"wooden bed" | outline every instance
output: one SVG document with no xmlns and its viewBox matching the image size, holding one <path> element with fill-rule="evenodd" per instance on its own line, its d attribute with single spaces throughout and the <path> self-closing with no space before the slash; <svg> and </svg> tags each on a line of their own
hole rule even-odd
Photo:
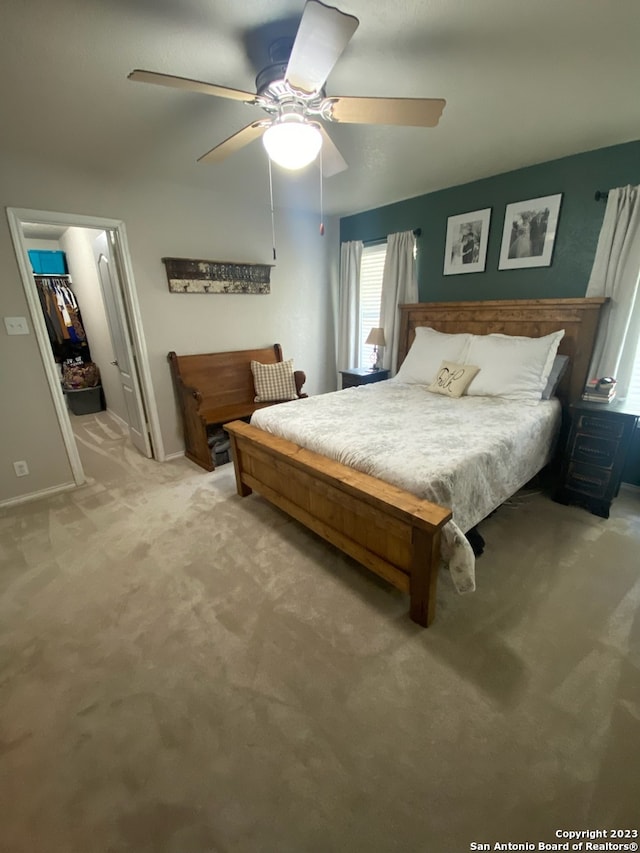
<svg viewBox="0 0 640 853">
<path fill-rule="evenodd" d="M 450 510 L 245 423 L 236 421 L 225 425 L 231 440 L 238 494 L 248 496 L 253 490 L 409 596 L 411 620 L 426 628 L 435 616 L 436 587 L 440 558 L 440 530 L 452 515 Z M 557 392 L 564 405 L 580 396 L 585 382 L 604 298 L 578 298 L 413 304 L 401 306 L 401 330 L 398 352 L 398 368 L 412 344 L 417 326 L 427 326 L 446 333 L 468 332 L 479 335 L 493 333 L 539 337 L 560 329 L 566 330 L 557 352 L 570 356 L 569 367 Z"/>
</svg>

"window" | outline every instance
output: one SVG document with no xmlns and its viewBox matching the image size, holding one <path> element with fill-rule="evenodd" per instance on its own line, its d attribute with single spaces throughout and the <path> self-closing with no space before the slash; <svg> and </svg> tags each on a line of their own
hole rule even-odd
<svg viewBox="0 0 640 853">
<path fill-rule="evenodd" d="M 371 329 L 379 326 L 383 275 L 387 244 L 384 242 L 379 244 L 364 246 L 362 255 L 361 264 L 359 290 L 359 304 L 360 308 L 358 322 L 359 358 L 359 367 L 368 367 L 372 364 L 373 346 L 364 344 Z"/>
<path fill-rule="evenodd" d="M 626 399 L 626 404 L 633 409 L 640 409 L 640 345 L 636 352 L 636 354 L 632 374 Z"/>
</svg>

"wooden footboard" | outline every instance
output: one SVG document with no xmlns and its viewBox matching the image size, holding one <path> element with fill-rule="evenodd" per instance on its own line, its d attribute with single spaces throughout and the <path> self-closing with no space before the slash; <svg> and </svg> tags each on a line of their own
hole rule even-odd
<svg viewBox="0 0 640 853">
<path fill-rule="evenodd" d="M 424 628 L 432 622 L 435 614 L 437 576 L 440 562 L 440 529 L 451 517 L 451 511 L 407 492 L 240 421 L 224 425 L 231 440 L 238 494 L 245 497 L 253 490 L 353 558 L 410 596 L 410 618 Z"/>
</svg>

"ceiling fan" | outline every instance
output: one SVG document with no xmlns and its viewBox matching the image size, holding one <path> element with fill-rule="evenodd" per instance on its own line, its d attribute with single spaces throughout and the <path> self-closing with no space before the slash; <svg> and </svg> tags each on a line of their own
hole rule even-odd
<svg viewBox="0 0 640 853">
<path fill-rule="evenodd" d="M 214 147 L 199 158 L 197 162 L 219 162 L 246 145 L 261 137 L 270 159 L 288 169 L 300 169 L 313 162 L 322 148 L 322 171 L 328 177 L 348 168 L 345 161 L 321 122 L 430 127 L 436 126 L 446 103 L 443 99 L 326 96 L 324 83 L 360 24 L 357 18 L 316 0 L 307 0 L 293 44 L 290 39 L 279 39 L 270 46 L 271 63 L 259 73 L 256 79 L 256 94 L 213 84 L 151 71 L 137 69 L 128 74 L 128 79 L 231 99 L 262 108 L 269 117 L 256 120 Z"/>
</svg>

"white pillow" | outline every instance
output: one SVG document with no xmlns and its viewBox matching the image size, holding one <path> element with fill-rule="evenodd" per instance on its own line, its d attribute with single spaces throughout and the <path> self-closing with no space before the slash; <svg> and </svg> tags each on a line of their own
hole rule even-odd
<svg viewBox="0 0 640 853">
<path fill-rule="evenodd" d="M 467 360 L 465 357 L 471 337 L 469 333 L 451 334 L 439 332 L 429 327 L 418 327 L 415 331 L 415 338 L 404 361 L 396 374 L 395 379 L 405 383 L 430 385 L 434 380 L 442 362 L 447 361 L 463 363 Z"/>
<path fill-rule="evenodd" d="M 564 329 L 539 338 L 535 338 L 497 334 L 481 336 L 472 336 L 467 355 L 466 361 L 478 366 L 480 371 L 467 388 L 467 396 L 497 396 L 509 399 L 539 401 L 551 370 L 559 343 L 564 335 Z"/>
</svg>

